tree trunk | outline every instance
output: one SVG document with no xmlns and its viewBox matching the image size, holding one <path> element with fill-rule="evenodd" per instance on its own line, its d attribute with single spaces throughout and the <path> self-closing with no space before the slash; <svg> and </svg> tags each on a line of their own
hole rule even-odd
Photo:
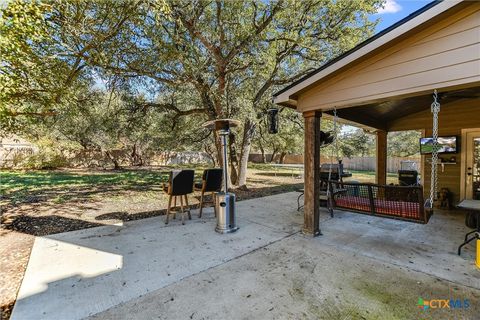
<svg viewBox="0 0 480 320">
<path fill-rule="evenodd" d="M 134 166 L 142 166 L 143 164 L 143 160 L 141 155 L 138 151 L 137 144 L 135 143 L 132 148 L 131 159 L 131 165 Z"/>
<path fill-rule="evenodd" d="M 285 152 L 281 152 L 279 162 L 281 164 L 283 164 L 286 156 L 288 154 Z"/>
<path fill-rule="evenodd" d="M 270 159 L 270 163 L 273 163 L 278 150 L 275 148 L 274 150 L 273 148 L 272 154 Z"/>
<path fill-rule="evenodd" d="M 213 164 L 213 167 L 216 167 L 217 163 L 217 160 L 214 154 L 215 152 L 211 150 L 210 146 L 207 144 L 204 145 L 204 150 L 207 155 L 208 155 L 211 160 Z"/>
<path fill-rule="evenodd" d="M 260 144 L 259 143 L 259 147 L 261 151 L 261 159 L 262 163 L 266 163 L 267 162 L 266 157 L 265 151 L 262 145 Z"/>
<path fill-rule="evenodd" d="M 243 187 L 246 188 L 247 178 L 248 160 L 250 151 L 251 143 L 255 133 L 256 125 L 252 120 L 248 119 L 245 122 L 244 127 L 240 158 L 238 173 L 239 178 L 238 183 L 239 187 Z M 264 159 L 264 152 L 262 147 L 262 159 Z"/>
<path fill-rule="evenodd" d="M 215 130 L 214 133 L 215 144 L 216 152 L 216 156 L 217 162 L 221 167 L 223 164 L 223 151 L 222 147 L 221 138 L 218 132 L 218 131 Z"/>
<path fill-rule="evenodd" d="M 121 168 L 117 159 L 115 159 L 115 157 L 111 155 L 109 151 L 105 151 L 105 153 L 108 159 L 112 162 L 114 166 L 114 170 L 118 170 L 121 169 Z"/>
<path fill-rule="evenodd" d="M 132 148 L 132 152 L 130 156 L 130 160 L 131 166 L 135 166 L 136 160 L 136 144 L 133 144 Z"/>
</svg>

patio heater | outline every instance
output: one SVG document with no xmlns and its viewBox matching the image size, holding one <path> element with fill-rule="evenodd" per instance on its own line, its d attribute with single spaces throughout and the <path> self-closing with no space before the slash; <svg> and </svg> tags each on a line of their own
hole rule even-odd
<svg viewBox="0 0 480 320">
<path fill-rule="evenodd" d="M 223 183 L 221 192 L 216 193 L 215 205 L 217 214 L 217 224 L 215 231 L 222 234 L 235 232 L 240 228 L 236 226 L 235 211 L 235 193 L 228 193 L 228 183 L 229 179 L 228 166 L 227 138 L 230 132 L 230 128 L 238 126 L 240 122 L 236 120 L 228 119 L 217 119 L 219 120 L 210 121 L 204 124 L 204 127 L 217 131 L 220 135 L 223 152 Z"/>
</svg>

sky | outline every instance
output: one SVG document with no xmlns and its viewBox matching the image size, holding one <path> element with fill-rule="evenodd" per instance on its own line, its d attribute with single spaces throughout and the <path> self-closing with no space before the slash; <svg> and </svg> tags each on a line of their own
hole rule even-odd
<svg viewBox="0 0 480 320">
<path fill-rule="evenodd" d="M 431 0 L 386 0 L 385 7 L 375 14 L 371 16 L 372 20 L 380 18 L 380 21 L 376 28 L 376 33 L 390 26 L 417 10 L 431 2 Z"/>
<path fill-rule="evenodd" d="M 376 27 L 376 33 L 377 33 L 387 28 L 410 14 L 426 5 L 433 0 L 386 0 L 385 7 L 375 14 L 370 17 L 373 20 L 380 18 L 380 21 Z M 342 132 L 346 133 L 351 132 L 358 128 L 347 125 L 342 128 Z"/>
</svg>

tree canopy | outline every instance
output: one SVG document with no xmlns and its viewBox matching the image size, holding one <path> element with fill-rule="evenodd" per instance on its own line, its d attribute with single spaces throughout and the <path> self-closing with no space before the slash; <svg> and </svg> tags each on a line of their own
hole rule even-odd
<svg viewBox="0 0 480 320">
<path fill-rule="evenodd" d="M 174 132 L 183 144 L 215 151 L 217 160 L 221 158 L 218 140 L 199 126 L 203 121 L 227 117 L 240 119 L 244 125 L 232 135 L 232 180 L 240 185 L 246 184 L 246 166 L 252 140 L 274 148 L 295 151 L 291 146 L 298 146 L 303 131 L 290 111 L 281 112 L 286 116 L 284 131 L 275 137 L 264 134 L 265 111 L 272 106 L 271 97 L 273 92 L 296 80 L 372 35 L 375 24 L 367 18 L 383 4 L 380 0 L 335 1 L 326 0 L 228 1 L 101 1 L 73 1 L 50 2 L 13 0 L 2 9 L 0 20 L 2 62 L 0 66 L 0 122 L 3 132 L 24 132 L 46 124 L 67 139 L 76 139 L 81 145 L 84 134 L 102 128 L 106 136 L 120 146 L 122 141 L 129 141 L 127 146 L 137 145 L 138 141 L 154 141 L 157 148 L 172 147 L 172 140 L 164 134 Z M 78 132 L 61 128 L 67 123 Z M 108 125 L 115 118 L 115 125 Z"/>
</svg>

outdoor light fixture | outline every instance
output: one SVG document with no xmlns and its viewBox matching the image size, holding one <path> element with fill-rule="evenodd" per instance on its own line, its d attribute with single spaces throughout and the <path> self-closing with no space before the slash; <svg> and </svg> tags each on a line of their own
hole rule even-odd
<svg viewBox="0 0 480 320">
<path fill-rule="evenodd" d="M 270 134 L 274 134 L 278 133 L 279 122 L 278 115 L 279 110 L 276 108 L 271 108 L 267 110 L 268 130 L 268 131 Z"/>
<path fill-rule="evenodd" d="M 235 193 L 228 193 L 228 184 L 229 180 L 228 169 L 228 156 L 227 147 L 228 137 L 230 133 L 230 128 L 238 126 L 241 123 L 237 120 L 227 119 L 217 119 L 219 120 L 210 121 L 204 124 L 204 127 L 218 132 L 221 138 L 223 153 L 223 178 L 222 191 L 217 193 L 215 199 L 215 204 L 217 215 L 217 224 L 215 231 L 219 233 L 229 233 L 237 231 L 239 229 L 236 225 L 235 210 Z"/>
<path fill-rule="evenodd" d="M 330 145 L 335 139 L 335 137 L 333 133 L 329 131 L 328 132 L 320 131 L 320 147 L 324 147 Z"/>
</svg>

